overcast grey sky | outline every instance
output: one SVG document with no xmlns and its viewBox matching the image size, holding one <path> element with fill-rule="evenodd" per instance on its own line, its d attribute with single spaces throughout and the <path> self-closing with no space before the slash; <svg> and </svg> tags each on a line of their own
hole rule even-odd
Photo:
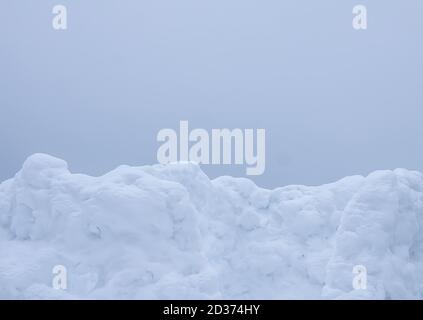
<svg viewBox="0 0 423 320">
<path fill-rule="evenodd" d="M 121 164 L 139 165 L 156 163 L 156 134 L 162 128 L 178 128 L 179 120 L 189 120 L 191 127 L 212 128 L 265 128 L 267 132 L 267 157 L 265 174 L 254 179 L 259 186 L 271 187 L 293 184 L 322 184 L 351 174 L 366 174 L 374 170 L 400 167 L 423 170 L 423 79 L 423 4 L 421 0 L 387 1 L 315 0 L 148 0 L 62 0 L 58 1 L 2 0 L 0 4 L 0 181 L 13 176 L 27 156 L 36 152 L 45 152 L 67 160 L 72 171 L 99 175 Z M 54 31 L 51 25 L 52 9 L 55 4 L 65 4 L 68 10 L 68 31 Z M 357 31 L 352 28 L 352 7 L 364 3 L 368 9 L 368 31 Z M 244 166 L 203 167 L 210 176 L 228 174 L 242 177 L 245 173 Z"/>
</svg>

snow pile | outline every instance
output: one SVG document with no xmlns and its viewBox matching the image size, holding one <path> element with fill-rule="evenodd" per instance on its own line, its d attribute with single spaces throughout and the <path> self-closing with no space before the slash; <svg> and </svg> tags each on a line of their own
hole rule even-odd
<svg viewBox="0 0 423 320">
<path fill-rule="evenodd" d="M 366 177 L 356 176 L 318 187 L 291 186 L 270 190 L 260 189 L 249 180 L 223 177 L 210 181 L 198 166 L 190 163 L 139 167 L 122 166 L 99 178 L 70 173 L 65 162 L 47 155 L 37 154 L 30 157 L 16 176 L 0 185 L 0 298 L 82 299 L 169 299 L 296 299 L 345 298 L 380 299 L 423 298 L 423 177 L 421 173 L 398 169 L 394 171 L 378 171 Z M 352 289 L 353 269 L 357 264 L 367 267 L 367 288 L 363 290 Z M 67 268 L 67 290 L 54 290 L 52 268 L 61 264 Z"/>
</svg>

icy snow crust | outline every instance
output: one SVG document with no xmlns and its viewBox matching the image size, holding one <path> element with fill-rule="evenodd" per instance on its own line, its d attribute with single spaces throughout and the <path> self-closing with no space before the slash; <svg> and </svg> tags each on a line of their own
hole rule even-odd
<svg viewBox="0 0 423 320">
<path fill-rule="evenodd" d="M 421 173 L 401 169 L 375 172 L 366 177 L 358 176 L 348 177 L 337 182 L 317 187 L 289 186 L 272 190 L 260 189 L 248 179 L 222 177 L 211 181 L 194 163 L 136 167 L 121 166 L 101 178 L 69 173 L 66 162 L 47 155 L 37 154 L 30 157 L 16 176 L 0 185 L 0 298 L 81 299 L 208 299 L 388 299 L 423 298 L 423 177 Z M 67 267 L 68 287 L 65 292 L 52 288 L 52 269 L 56 264 Z M 354 290 L 352 286 L 354 265 L 365 265 L 368 273 L 366 290 Z"/>
</svg>

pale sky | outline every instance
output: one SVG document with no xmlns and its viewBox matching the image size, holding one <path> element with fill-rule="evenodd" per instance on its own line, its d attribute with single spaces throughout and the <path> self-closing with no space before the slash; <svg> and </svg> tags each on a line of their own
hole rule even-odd
<svg viewBox="0 0 423 320">
<path fill-rule="evenodd" d="M 140 165 L 155 163 L 157 148 L 156 133 L 163 128 L 178 128 L 179 120 L 187 120 L 195 128 L 265 128 L 267 135 L 267 158 L 265 175 L 252 178 L 261 187 L 274 187 L 289 184 L 323 184 L 352 174 L 367 174 L 374 170 L 401 167 L 423 171 L 423 60 L 423 2 L 419 0 L 392 1 L 310 0 L 306 1 L 258 0 L 112 0 L 64 0 L 58 1 L 2 0 L 0 7 L 0 180 L 12 177 L 20 168 L 26 157 L 35 152 L 49 153 L 68 161 L 71 171 L 96 175 L 102 174 L 121 164 Z M 54 31 L 51 25 L 52 7 L 61 3 L 68 8 L 68 31 Z M 368 30 L 357 31 L 352 28 L 352 8 L 358 4 L 368 5 Z M 211 177 L 222 175 L 245 176 L 245 166 L 203 167 Z"/>
</svg>

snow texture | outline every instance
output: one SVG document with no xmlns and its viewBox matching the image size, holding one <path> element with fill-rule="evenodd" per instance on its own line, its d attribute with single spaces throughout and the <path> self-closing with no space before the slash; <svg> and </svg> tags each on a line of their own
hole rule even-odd
<svg viewBox="0 0 423 320">
<path fill-rule="evenodd" d="M 422 299 L 423 293 L 423 174 L 402 169 L 375 172 L 366 177 L 352 176 L 333 183 L 316 187 L 288 186 L 271 190 L 261 189 L 248 179 L 227 177 L 210 180 L 197 165 L 191 163 L 137 167 L 121 166 L 100 178 L 70 173 L 65 161 L 41 153 L 29 157 L 15 177 L 0 184 L 0 298 L 5 299 L 342 299 Z M 367 267 L 367 288 L 363 290 L 352 289 L 353 269 L 357 264 Z M 67 290 L 56 290 L 52 285 L 54 265 L 64 265 L 67 270 Z"/>
</svg>

